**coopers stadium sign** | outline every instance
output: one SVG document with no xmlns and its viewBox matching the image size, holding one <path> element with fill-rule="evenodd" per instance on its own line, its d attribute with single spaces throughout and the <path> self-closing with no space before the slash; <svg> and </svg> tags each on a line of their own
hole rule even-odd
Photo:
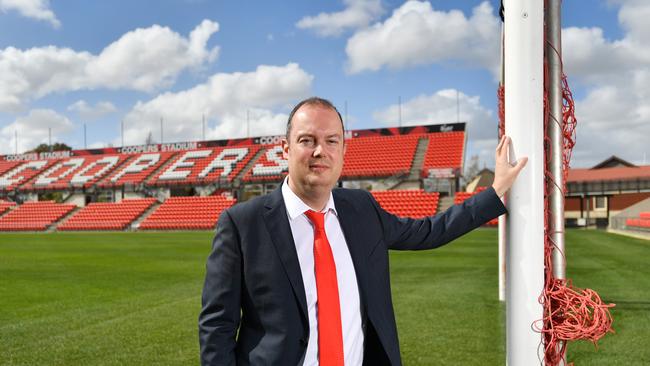
<svg viewBox="0 0 650 366">
<path fill-rule="evenodd" d="M 154 152 L 177 151 L 181 151 L 197 149 L 200 145 L 196 142 L 181 142 L 177 143 L 173 143 L 157 144 L 146 145 L 126 146 L 118 150 L 120 153 L 127 154 L 150 153 Z"/>
<path fill-rule="evenodd" d="M 71 157 L 72 155 L 71 151 L 55 151 L 51 152 L 31 153 L 9 155 L 5 156 L 4 160 L 9 161 L 30 161 L 46 159 L 57 159 Z"/>
</svg>

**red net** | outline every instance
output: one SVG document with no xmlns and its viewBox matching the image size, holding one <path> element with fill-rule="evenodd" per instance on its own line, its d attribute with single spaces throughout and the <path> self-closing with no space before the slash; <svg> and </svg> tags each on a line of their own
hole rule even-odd
<svg viewBox="0 0 650 366">
<path fill-rule="evenodd" d="M 545 170 L 545 234 L 544 262 L 545 266 L 545 281 L 544 290 L 539 299 L 543 307 L 543 317 L 532 326 L 543 335 L 544 361 L 545 366 L 558 365 L 564 361 L 567 342 L 581 339 L 592 341 L 596 347 L 599 339 L 609 332 L 613 332 L 611 327 L 612 319 L 609 309 L 615 306 L 614 304 L 605 304 L 594 290 L 574 287 L 570 280 L 556 278 L 553 273 L 553 251 L 558 249 L 552 238 L 555 232 L 551 231 L 550 194 L 552 187 L 560 187 L 563 196 L 566 189 L 566 183 L 572 151 L 576 141 L 576 119 L 573 99 L 566 76 L 562 73 L 562 121 L 558 121 L 550 112 L 548 97 L 549 93 L 545 82 L 544 118 L 545 132 L 549 123 L 556 123 L 560 125 L 563 137 L 562 170 L 562 182 L 556 182 L 550 170 Z M 499 139 L 505 132 L 505 93 L 504 86 L 500 84 L 497 93 L 498 97 Z M 552 153 L 550 136 L 544 134 L 545 168 Z M 545 81 L 548 80 L 548 72 L 545 66 Z"/>
</svg>

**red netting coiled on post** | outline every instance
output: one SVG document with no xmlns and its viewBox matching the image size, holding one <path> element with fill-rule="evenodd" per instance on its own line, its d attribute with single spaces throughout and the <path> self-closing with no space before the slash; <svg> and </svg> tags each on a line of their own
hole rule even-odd
<svg viewBox="0 0 650 366">
<path fill-rule="evenodd" d="M 551 216 L 549 206 L 550 187 L 556 186 L 560 188 L 563 196 L 566 191 L 566 183 L 572 151 L 576 141 L 576 130 L 577 122 L 572 94 L 567 81 L 566 75 L 562 74 L 562 122 L 552 117 L 549 109 L 548 92 L 545 82 L 544 99 L 544 130 L 547 131 L 548 123 L 560 123 L 563 139 L 562 143 L 563 149 L 562 182 L 555 182 L 550 171 L 545 169 L 545 228 L 545 248 L 544 253 L 545 275 L 545 285 L 539 301 L 543 306 L 543 318 L 532 326 L 543 335 L 544 357 L 544 365 L 549 366 L 559 365 L 564 359 L 568 340 L 591 340 L 597 348 L 597 341 L 609 332 L 613 332 L 611 327 L 612 319 L 609 309 L 615 304 L 605 304 L 596 292 L 590 289 L 581 289 L 573 286 L 570 280 L 556 278 L 553 274 L 553 252 L 556 248 L 550 229 Z M 505 133 L 505 87 L 500 83 L 497 93 L 498 98 L 499 138 Z M 545 133 L 544 141 L 545 159 L 545 168 L 552 152 L 550 137 Z M 547 66 L 545 63 L 545 81 L 549 80 Z"/>
<path fill-rule="evenodd" d="M 558 124 L 562 132 L 562 144 L 563 148 L 562 157 L 562 182 L 555 182 L 552 172 L 548 170 L 549 160 L 553 153 L 550 137 L 546 131 L 544 139 L 545 161 L 545 191 L 544 195 L 545 209 L 545 246 L 544 250 L 545 276 L 545 286 L 544 291 L 540 298 L 544 311 L 544 317 L 541 321 L 543 326 L 541 330 L 537 325 L 536 329 L 543 334 L 544 354 L 544 363 L 548 366 L 558 365 L 564 360 L 567 342 L 580 339 L 592 341 L 596 345 L 598 340 L 609 332 L 614 332 L 611 328 L 612 319 L 609 309 L 615 304 L 604 304 L 596 292 L 590 289 L 582 289 L 573 287 L 571 281 L 555 278 L 553 271 L 553 251 L 558 249 L 553 240 L 553 235 L 557 233 L 551 230 L 550 194 L 553 187 L 560 189 L 563 197 L 566 190 L 566 183 L 572 151 L 576 141 L 575 129 L 577 124 L 573 98 L 566 77 L 562 72 L 562 121 L 558 121 L 551 113 L 549 104 L 548 75 L 548 66 L 545 61 L 544 120 L 544 130 L 548 131 L 548 123 Z"/>
</svg>

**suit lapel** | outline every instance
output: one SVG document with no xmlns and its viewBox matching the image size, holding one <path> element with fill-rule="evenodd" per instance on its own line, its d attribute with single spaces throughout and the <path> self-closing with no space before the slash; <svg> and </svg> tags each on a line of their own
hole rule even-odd
<svg viewBox="0 0 650 366">
<path fill-rule="evenodd" d="M 280 259 L 291 284 L 295 295 L 300 305 L 301 312 L 305 324 L 309 324 L 308 317 L 305 291 L 298 258 L 288 219 L 285 205 L 282 196 L 281 189 L 279 188 L 267 196 L 265 205 L 266 210 L 263 214 L 264 220 L 271 237 L 272 242 Z"/>
</svg>

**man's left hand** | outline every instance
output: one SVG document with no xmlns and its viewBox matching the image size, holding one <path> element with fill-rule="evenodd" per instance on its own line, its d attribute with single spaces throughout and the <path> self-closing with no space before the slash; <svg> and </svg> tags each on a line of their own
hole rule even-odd
<svg viewBox="0 0 650 366">
<path fill-rule="evenodd" d="M 495 168 L 495 176 L 492 186 L 499 197 L 502 197 L 510 188 L 520 172 L 526 164 L 528 159 L 526 156 L 519 159 L 516 164 L 510 164 L 508 161 L 508 148 L 511 142 L 510 137 L 504 135 L 501 139 L 496 149 L 495 160 L 496 161 Z"/>
</svg>

